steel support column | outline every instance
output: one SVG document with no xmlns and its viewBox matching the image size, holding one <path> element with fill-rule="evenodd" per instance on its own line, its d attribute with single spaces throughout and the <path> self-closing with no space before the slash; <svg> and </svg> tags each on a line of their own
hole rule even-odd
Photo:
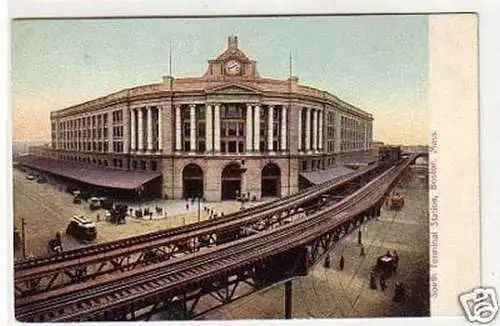
<svg viewBox="0 0 500 326">
<path fill-rule="evenodd" d="M 285 283 L 285 319 L 291 319 L 292 317 L 292 281 L 290 280 Z"/>
</svg>

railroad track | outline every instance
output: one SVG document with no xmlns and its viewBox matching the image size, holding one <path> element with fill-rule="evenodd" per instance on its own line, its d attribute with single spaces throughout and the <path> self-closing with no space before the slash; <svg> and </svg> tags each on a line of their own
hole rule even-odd
<svg viewBox="0 0 500 326">
<path fill-rule="evenodd" d="M 237 229 L 243 225 L 256 221 L 276 210 L 291 210 L 303 203 L 311 200 L 326 192 L 330 189 L 378 168 L 377 164 L 356 171 L 331 182 L 314 187 L 294 195 L 239 212 L 230 214 L 225 217 L 205 221 L 173 229 L 158 231 L 130 238 L 82 248 L 65 252 L 55 256 L 38 258 L 21 262 L 15 265 L 15 280 L 21 282 L 28 280 L 32 278 L 55 273 L 66 268 L 97 262 L 103 259 L 110 259 L 143 250 L 151 247 L 176 243 L 221 230 Z"/>
<path fill-rule="evenodd" d="M 99 280 L 76 285 L 26 298 L 16 302 L 16 318 L 25 321 L 71 321 L 95 314 L 115 306 L 129 303 L 140 298 L 168 292 L 187 284 L 199 281 L 211 275 L 236 268 L 241 266 L 309 242 L 333 227 L 337 226 L 370 207 L 374 202 L 383 198 L 385 190 L 392 182 L 386 183 L 397 176 L 401 168 L 391 168 L 387 172 L 344 200 L 322 211 L 295 222 L 207 250 L 206 252 L 189 255 L 174 261 L 168 261 L 121 274 L 108 281 Z"/>
</svg>

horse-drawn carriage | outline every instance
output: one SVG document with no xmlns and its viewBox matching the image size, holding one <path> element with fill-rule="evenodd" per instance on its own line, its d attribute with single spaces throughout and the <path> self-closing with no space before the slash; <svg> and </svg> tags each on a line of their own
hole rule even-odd
<svg viewBox="0 0 500 326">
<path fill-rule="evenodd" d="M 404 197 L 397 193 L 391 197 L 390 200 L 390 209 L 395 210 L 401 210 L 404 205 Z"/>
</svg>

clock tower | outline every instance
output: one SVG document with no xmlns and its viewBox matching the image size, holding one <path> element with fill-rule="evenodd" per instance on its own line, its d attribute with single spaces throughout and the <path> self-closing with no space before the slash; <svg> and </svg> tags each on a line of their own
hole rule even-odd
<svg viewBox="0 0 500 326">
<path fill-rule="evenodd" d="M 238 40 L 237 36 L 228 36 L 227 47 L 225 51 L 216 58 L 208 61 L 209 65 L 207 70 L 203 76 L 203 79 L 217 80 L 234 79 L 250 79 L 259 78 L 256 67 L 256 61 L 249 59 L 238 47 Z"/>
</svg>

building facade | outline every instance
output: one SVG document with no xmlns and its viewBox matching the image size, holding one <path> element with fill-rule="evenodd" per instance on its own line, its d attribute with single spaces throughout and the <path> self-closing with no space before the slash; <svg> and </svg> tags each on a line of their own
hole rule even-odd
<svg viewBox="0 0 500 326">
<path fill-rule="evenodd" d="M 51 112 L 51 146 L 37 153 L 57 160 L 139 173 L 143 171 L 158 172 L 161 182 L 156 194 L 170 198 L 203 197 L 211 201 L 233 198 L 242 193 L 258 199 L 264 196 L 284 196 L 298 191 L 298 179 L 301 172 L 330 169 L 342 157 L 370 152 L 372 140 L 372 115 L 341 100 L 328 92 L 299 84 L 297 77 L 280 80 L 261 77 L 257 70 L 257 62 L 247 57 L 239 48 L 237 37 L 229 37 L 227 47 L 217 58 L 208 61 L 208 67 L 203 76 L 194 78 L 176 78 L 166 75 L 160 83 L 130 88 L 82 104 Z"/>
</svg>

